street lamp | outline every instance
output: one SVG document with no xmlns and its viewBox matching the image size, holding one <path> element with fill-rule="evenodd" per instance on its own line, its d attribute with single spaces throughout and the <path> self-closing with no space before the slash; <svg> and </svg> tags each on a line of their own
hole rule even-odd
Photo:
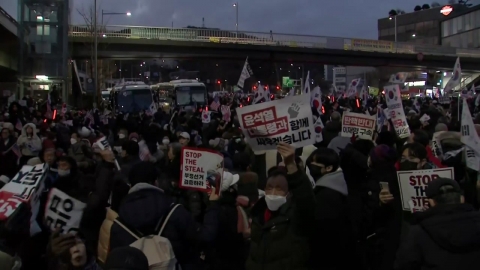
<svg viewBox="0 0 480 270">
<path fill-rule="evenodd" d="M 397 16 L 399 15 L 393 15 L 394 23 L 394 28 L 395 40 L 395 44 L 397 41 Z M 392 16 L 391 17 L 390 15 L 389 20 L 392 20 Z"/>
<path fill-rule="evenodd" d="M 237 2 L 233 4 L 233 8 L 234 6 L 236 10 L 236 38 L 238 38 L 238 6 L 239 8 L 238 2 Z"/>
<path fill-rule="evenodd" d="M 130 16 L 132 15 L 131 12 L 104 12 L 103 8 L 102 11 L 102 18 L 101 23 L 103 27 L 104 15 L 123 15 Z"/>
</svg>

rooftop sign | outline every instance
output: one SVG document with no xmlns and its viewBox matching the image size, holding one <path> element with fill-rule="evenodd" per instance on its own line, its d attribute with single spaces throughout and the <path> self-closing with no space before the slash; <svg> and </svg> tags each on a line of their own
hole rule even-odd
<svg viewBox="0 0 480 270">
<path fill-rule="evenodd" d="M 440 11 L 441 14 L 445 16 L 448 16 L 453 11 L 453 7 L 449 5 L 445 5 L 447 6 L 443 6 Z"/>
</svg>

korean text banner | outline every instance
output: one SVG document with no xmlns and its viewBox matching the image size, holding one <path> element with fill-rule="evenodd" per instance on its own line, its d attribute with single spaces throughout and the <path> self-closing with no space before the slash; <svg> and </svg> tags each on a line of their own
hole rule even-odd
<svg viewBox="0 0 480 270">
<path fill-rule="evenodd" d="M 257 104 L 236 109 L 241 128 L 248 142 L 254 151 L 271 150 L 276 149 L 276 145 L 282 141 L 292 145 L 296 148 L 314 144 L 315 143 L 314 126 L 310 104 L 310 95 L 300 95 L 288 97 L 283 99 Z"/>
<path fill-rule="evenodd" d="M 440 168 L 438 169 L 419 170 L 409 171 L 397 171 L 397 177 L 400 189 L 403 210 L 408 211 L 418 211 L 422 209 L 427 203 L 426 193 L 426 188 L 429 182 L 438 178 L 445 178 L 454 179 L 454 168 Z M 410 204 L 412 204 L 413 209 L 411 209 Z"/>
<path fill-rule="evenodd" d="M 11 181 L 4 186 L 0 191 L 0 221 L 4 221 L 11 217 L 23 202 L 29 206 L 31 214 L 30 225 L 30 233 L 33 235 L 40 230 L 36 220 L 40 207 L 40 197 L 46 184 L 44 184 L 48 170 L 48 166 L 46 163 L 33 166 L 26 165 L 22 167 L 18 173 L 13 177 Z"/>
<path fill-rule="evenodd" d="M 60 190 L 53 188 L 50 192 L 48 198 L 45 210 L 45 222 L 48 227 L 53 231 L 59 227 L 61 233 L 65 234 L 70 233 L 76 234 L 80 226 L 81 219 L 83 215 L 83 211 L 86 206 L 86 204 L 68 195 Z"/>
<path fill-rule="evenodd" d="M 360 139 L 364 139 L 371 140 L 375 130 L 376 115 L 372 116 L 367 115 L 363 114 L 348 112 L 344 112 L 342 119 L 342 129 L 341 136 L 350 138 L 354 135 Z"/>
<path fill-rule="evenodd" d="M 223 155 L 215 151 L 207 149 L 202 149 L 185 147 L 182 148 L 181 163 L 180 170 L 181 168 L 181 173 L 179 186 L 182 188 L 198 190 L 205 192 L 208 192 L 212 187 L 216 187 L 216 193 L 219 193 L 223 174 Z"/>
<path fill-rule="evenodd" d="M 402 103 L 402 101 L 398 84 L 391 85 L 385 86 L 385 91 L 386 101 L 388 108 L 389 118 L 392 122 L 395 130 L 399 138 L 405 138 L 410 136 L 410 131 L 406 119 Z"/>
</svg>

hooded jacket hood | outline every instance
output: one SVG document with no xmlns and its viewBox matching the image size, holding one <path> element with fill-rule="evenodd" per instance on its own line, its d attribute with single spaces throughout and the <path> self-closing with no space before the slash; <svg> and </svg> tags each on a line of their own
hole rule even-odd
<svg viewBox="0 0 480 270">
<path fill-rule="evenodd" d="M 416 217 L 419 224 L 427 233 L 438 246 L 453 253 L 466 253 L 477 250 L 480 250 L 480 213 L 476 211 L 470 204 L 455 204 L 453 205 L 441 205 L 433 207 L 424 212 L 418 213 L 417 217 Z"/>
<path fill-rule="evenodd" d="M 24 125 L 21 132 L 21 136 L 27 136 L 27 132 L 26 131 L 27 127 L 31 127 L 33 130 L 33 137 L 37 136 L 37 129 L 35 125 L 36 124 L 30 123 Z"/>
<path fill-rule="evenodd" d="M 338 170 L 332 173 L 327 174 L 323 176 L 319 179 L 317 180 L 315 185 L 319 187 L 324 187 L 335 190 L 336 191 L 346 196 L 348 195 L 348 191 L 346 182 L 344 178 L 343 172 L 340 168 Z"/>
</svg>

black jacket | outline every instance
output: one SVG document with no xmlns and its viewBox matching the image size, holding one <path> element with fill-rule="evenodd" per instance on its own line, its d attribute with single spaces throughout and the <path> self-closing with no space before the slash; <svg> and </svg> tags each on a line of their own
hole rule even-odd
<svg viewBox="0 0 480 270">
<path fill-rule="evenodd" d="M 200 243 L 210 243 L 215 239 L 218 225 L 218 205 L 214 203 L 209 209 L 205 215 L 203 227 L 194 221 L 192 215 L 182 206 L 178 207 L 172 215 L 166 226 L 162 236 L 167 238 L 171 242 L 174 253 L 176 257 L 183 269 L 195 269 L 199 265 L 200 251 Z M 122 223 L 133 231 L 138 232 L 145 236 L 158 233 L 156 230 L 159 223 L 162 218 L 167 215 L 173 203 L 173 199 L 165 194 L 162 190 L 147 184 L 139 183 L 132 188 L 124 200 L 118 211 L 119 219 Z M 111 226 L 110 245 L 111 251 L 115 248 L 129 245 L 135 241 L 133 237 L 116 223 Z"/>
<path fill-rule="evenodd" d="M 458 269 L 466 270 L 473 269 L 478 269 L 480 264 L 480 213 L 475 211 L 473 207 L 467 204 L 458 204 L 454 205 L 441 205 L 433 207 L 424 212 L 417 215 L 417 223 L 411 227 L 408 237 L 402 244 L 397 254 L 397 259 L 395 263 L 395 269 L 406 269 L 410 270 L 425 269 L 447 270 Z"/>
<path fill-rule="evenodd" d="M 315 201 L 310 181 L 303 171 L 299 171 L 287 177 L 291 197 L 278 211 L 272 212 L 271 218 L 265 222 L 265 214 L 267 206 L 264 198 L 260 199 L 255 205 L 252 210 L 251 241 L 251 247 L 246 266 L 246 270 L 293 270 L 308 269 L 308 260 L 310 255 L 309 240 L 314 229 L 314 213 L 313 208 Z"/>
</svg>

